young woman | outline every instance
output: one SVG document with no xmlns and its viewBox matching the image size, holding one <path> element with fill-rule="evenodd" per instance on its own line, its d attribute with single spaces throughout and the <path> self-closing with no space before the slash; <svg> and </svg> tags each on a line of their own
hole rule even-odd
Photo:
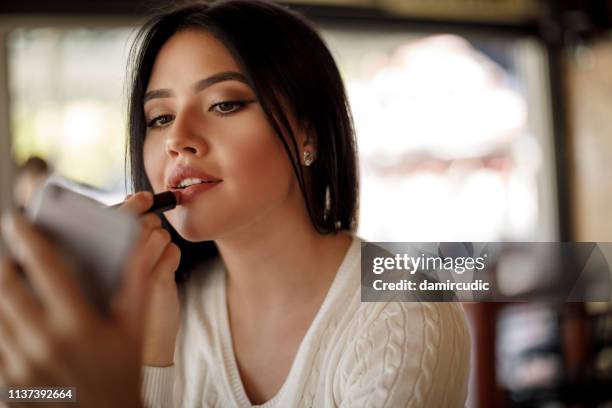
<svg viewBox="0 0 612 408">
<path fill-rule="evenodd" d="M 134 403 L 137 380 L 133 353 L 142 351 L 142 396 L 145 406 L 226 407 L 331 407 L 464 406 L 467 389 L 469 339 L 461 307 L 450 303 L 360 303 L 360 239 L 354 235 L 357 203 L 356 153 L 350 111 L 339 72 L 327 48 L 314 29 L 299 16 L 278 5 L 257 1 L 232 0 L 209 4 L 194 4 L 156 16 L 141 29 L 135 56 L 130 101 L 130 154 L 134 186 L 143 191 L 128 199 L 123 209 L 141 214 L 151 205 L 150 192 L 181 191 L 181 205 L 165 214 L 167 228 L 180 245 L 173 244 L 157 218 L 142 216 L 147 233 L 126 270 L 126 285 L 117 302 L 117 317 L 112 325 L 88 315 L 74 317 L 63 343 L 92 342 L 90 347 L 77 346 L 76 357 L 88 364 L 67 364 L 64 378 L 50 369 L 28 371 L 54 374 L 46 378 L 75 381 L 87 396 L 98 396 L 124 380 L 124 404 Z M 50 254 L 50 246 L 18 217 L 4 222 L 6 233 L 29 248 L 19 259 L 27 271 L 37 250 Z M 47 293 L 81 301 L 74 291 L 46 281 L 38 285 Z M 59 343 L 55 321 L 43 323 L 39 343 Z M 21 366 L 47 368 L 58 347 L 38 359 L 23 356 Z M 2 316 L 8 328 L 15 305 L 7 300 Z M 174 280 L 181 246 L 182 254 L 178 287 Z M 127 352 L 115 346 L 117 339 L 129 340 Z M 13 266 L 6 262 L 2 275 L 14 276 Z M 146 325 L 137 318 L 146 304 Z M 34 277 L 45 266 L 32 265 Z M 101 358 L 90 348 L 101 347 Z M 65 276 L 60 267 L 52 274 Z M 9 342 L 5 350 L 19 348 Z"/>
</svg>

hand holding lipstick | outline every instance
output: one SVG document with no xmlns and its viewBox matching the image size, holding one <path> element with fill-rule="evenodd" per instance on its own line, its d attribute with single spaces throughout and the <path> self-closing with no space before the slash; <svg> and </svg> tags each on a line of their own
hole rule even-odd
<svg viewBox="0 0 612 408">
<path fill-rule="evenodd" d="M 180 260 L 180 251 L 176 245 L 170 242 L 169 232 L 161 228 L 161 220 L 153 211 L 162 211 L 172 209 L 180 200 L 180 192 L 169 192 L 153 195 L 148 192 L 141 192 L 130 197 L 117 208 L 121 210 L 128 211 L 140 216 L 143 228 L 142 238 L 145 243 L 145 253 L 148 259 L 144 260 L 151 274 L 150 296 L 146 313 L 143 350 L 143 365 L 154 366 L 167 366 L 172 365 L 176 338 L 180 324 L 180 308 L 177 289 L 174 276 Z"/>
</svg>

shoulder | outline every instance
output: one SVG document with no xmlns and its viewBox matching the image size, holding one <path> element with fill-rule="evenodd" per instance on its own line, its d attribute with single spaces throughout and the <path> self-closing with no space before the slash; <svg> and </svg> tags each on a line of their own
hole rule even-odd
<svg viewBox="0 0 612 408">
<path fill-rule="evenodd" d="M 379 335 L 385 336 L 394 334 L 398 331 L 402 332 L 421 333 L 431 338 L 437 338 L 442 332 L 465 338 L 469 336 L 462 306 L 458 303 L 426 302 L 401 302 L 361 302 L 355 313 L 355 317 L 352 324 L 352 328 L 357 336 Z"/>
<path fill-rule="evenodd" d="M 372 403 L 377 406 L 463 406 L 466 397 L 469 368 L 470 339 L 462 307 L 455 303 L 390 302 L 370 303 L 362 302 L 357 310 L 348 337 L 349 341 L 341 359 L 338 369 L 343 398 L 350 402 L 348 406 Z"/>
</svg>

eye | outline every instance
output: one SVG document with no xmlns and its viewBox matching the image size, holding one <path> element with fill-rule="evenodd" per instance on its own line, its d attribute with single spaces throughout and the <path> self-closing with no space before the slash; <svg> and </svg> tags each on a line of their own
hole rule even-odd
<svg viewBox="0 0 612 408">
<path fill-rule="evenodd" d="M 162 127 L 166 125 L 173 119 L 172 115 L 165 114 L 167 115 L 160 115 L 155 117 L 149 121 L 147 123 L 147 127 L 152 128 L 158 128 Z"/>
<path fill-rule="evenodd" d="M 254 102 L 254 100 L 249 101 L 226 101 L 215 104 L 211 106 L 209 110 L 221 116 L 228 115 L 236 112 L 242 109 L 245 105 L 249 103 Z"/>
</svg>

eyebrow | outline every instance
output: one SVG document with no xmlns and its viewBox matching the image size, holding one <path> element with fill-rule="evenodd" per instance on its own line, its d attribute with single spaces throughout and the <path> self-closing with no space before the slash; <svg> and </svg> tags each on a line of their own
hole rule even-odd
<svg viewBox="0 0 612 408">
<path fill-rule="evenodd" d="M 195 82 L 192 86 L 195 93 L 200 92 L 216 83 L 233 80 L 242 82 L 248 85 L 248 81 L 244 75 L 238 72 L 232 71 L 224 71 L 226 72 L 221 72 Z M 143 99 L 143 104 L 152 99 L 159 98 L 165 98 L 172 97 L 174 94 L 171 89 L 157 89 L 146 92 Z"/>
</svg>

